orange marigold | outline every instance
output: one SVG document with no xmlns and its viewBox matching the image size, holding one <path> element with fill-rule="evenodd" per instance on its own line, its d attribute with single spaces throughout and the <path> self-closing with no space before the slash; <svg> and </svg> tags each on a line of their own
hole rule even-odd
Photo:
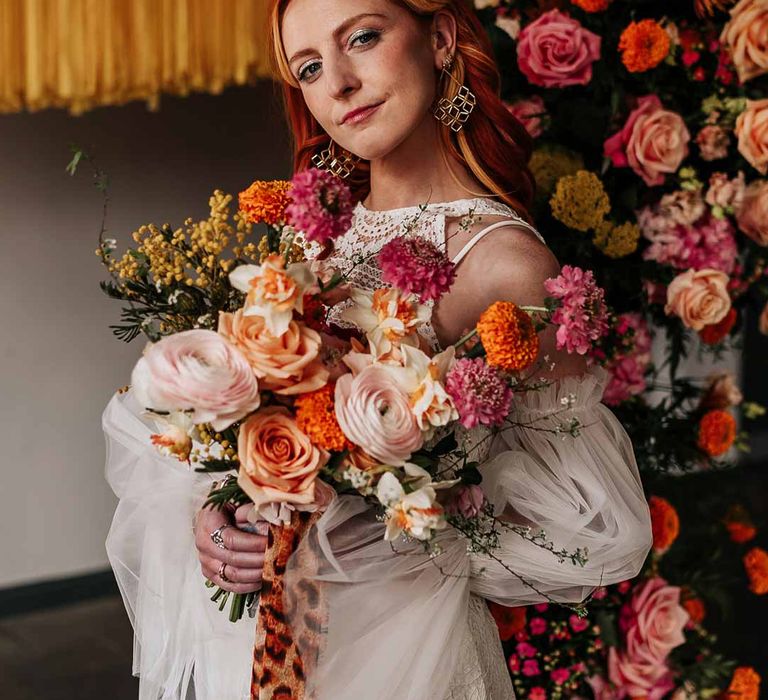
<svg viewBox="0 0 768 700">
<path fill-rule="evenodd" d="M 751 667 L 736 667 L 726 695 L 729 700 L 759 700 L 759 692 L 761 679 L 758 673 Z"/>
<path fill-rule="evenodd" d="M 730 332 L 736 323 L 738 314 L 736 310 L 732 307 L 724 318 L 717 323 L 708 325 L 703 328 L 699 331 L 699 336 L 703 342 L 711 345 L 715 345 L 724 339 Z"/>
<path fill-rule="evenodd" d="M 571 0 L 571 3 L 585 11 L 592 13 L 604 11 L 609 7 L 611 0 Z"/>
<path fill-rule="evenodd" d="M 631 72 L 641 72 L 646 71 L 658 65 L 669 53 L 671 44 L 669 35 L 659 23 L 651 19 L 646 19 L 639 22 L 631 22 L 622 33 L 620 39 L 618 48 L 622 53 L 622 61 L 627 69 Z"/>
<path fill-rule="evenodd" d="M 759 547 L 753 547 L 743 556 L 743 561 L 750 583 L 749 590 L 758 595 L 762 595 L 768 593 L 768 552 Z"/>
<path fill-rule="evenodd" d="M 734 504 L 729 509 L 722 521 L 729 534 L 731 540 L 736 543 L 740 544 L 745 543 L 753 539 L 756 535 L 757 531 L 750 519 L 749 515 L 744 507 L 738 504 Z"/>
<path fill-rule="evenodd" d="M 688 612 L 690 618 L 690 622 L 697 625 L 702 622 L 706 615 L 706 609 L 704 603 L 701 598 L 696 597 L 692 597 L 682 601 L 683 608 Z"/>
<path fill-rule="evenodd" d="M 653 544 L 653 549 L 660 554 L 666 552 L 679 535 L 679 518 L 676 510 L 666 499 L 656 496 L 652 496 L 649 500 L 649 504 L 652 524 Z"/>
<path fill-rule="evenodd" d="M 530 315 L 513 303 L 506 301 L 492 303 L 481 315 L 477 327 L 477 331 L 486 353 L 488 363 L 492 365 L 508 371 L 520 371 L 531 365 L 537 357 L 539 346 L 539 338 Z"/>
<path fill-rule="evenodd" d="M 248 222 L 253 223 L 265 222 L 270 225 L 274 225 L 284 219 L 284 212 L 291 199 L 288 193 L 291 186 L 290 181 L 278 180 L 271 181 L 255 181 L 244 191 L 239 194 L 239 210 L 245 217 Z"/>
<path fill-rule="evenodd" d="M 706 412 L 699 423 L 698 447 L 708 455 L 714 457 L 724 454 L 732 445 L 736 436 L 736 421 L 731 414 L 724 410 L 716 409 Z"/>
<path fill-rule="evenodd" d="M 343 433 L 335 416 L 333 395 L 333 387 L 328 384 L 316 391 L 301 395 L 295 400 L 296 416 L 296 423 L 300 430 L 305 433 L 316 446 L 331 451 L 341 451 L 352 446 Z"/>
</svg>

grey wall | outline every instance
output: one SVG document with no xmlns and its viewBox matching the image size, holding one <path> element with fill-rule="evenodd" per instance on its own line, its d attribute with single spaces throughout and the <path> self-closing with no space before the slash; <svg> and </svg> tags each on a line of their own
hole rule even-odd
<svg viewBox="0 0 768 700">
<path fill-rule="evenodd" d="M 265 80 L 254 87 L 232 89 L 217 97 L 163 98 L 159 113 L 149 113 L 141 102 L 118 108 L 103 108 L 77 118 L 60 111 L 0 116 L 0 445 L 0 587 L 84 573 L 107 567 L 104 542 L 116 501 L 103 477 L 104 447 L 99 416 L 114 390 L 128 382 L 130 371 L 144 344 L 140 338 L 127 345 L 113 337 L 107 325 L 117 321 L 120 303 L 104 297 L 97 284 L 106 274 L 94 253 L 101 216 L 102 199 L 84 168 L 74 180 L 65 173 L 70 141 L 89 147 L 111 178 L 109 235 L 125 242 L 141 223 L 181 225 L 185 217 L 206 218 L 208 196 L 216 188 L 235 194 L 256 179 L 287 177 L 290 172 L 289 142 L 275 85 Z"/>
</svg>

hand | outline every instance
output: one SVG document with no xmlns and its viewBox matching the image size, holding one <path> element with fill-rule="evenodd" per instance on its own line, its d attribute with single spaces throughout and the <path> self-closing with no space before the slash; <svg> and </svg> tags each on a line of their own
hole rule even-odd
<svg viewBox="0 0 768 700">
<path fill-rule="evenodd" d="M 253 524 L 247 522 L 247 513 L 253 506 L 249 504 L 236 510 L 230 507 L 222 510 L 202 508 L 198 515 L 195 528 L 195 541 L 203 575 L 223 589 L 235 593 L 247 593 L 259 590 L 261 586 L 262 572 L 267 539 L 266 535 L 268 525 L 264 520 Z M 212 541 L 210 535 L 214 530 L 226 524 L 230 525 L 220 532 L 226 548 L 221 548 Z M 258 531 L 254 533 L 241 531 L 237 525 L 251 525 Z M 226 563 L 224 573 L 229 581 L 224 581 L 218 574 L 222 562 Z"/>
</svg>

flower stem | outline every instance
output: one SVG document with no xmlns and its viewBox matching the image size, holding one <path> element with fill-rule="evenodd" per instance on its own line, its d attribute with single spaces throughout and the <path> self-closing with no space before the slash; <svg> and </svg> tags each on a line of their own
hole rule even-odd
<svg viewBox="0 0 768 700">
<path fill-rule="evenodd" d="M 474 337 L 477 333 L 477 329 L 475 328 L 457 341 L 453 346 L 453 347 L 457 349 L 464 344 Z"/>
</svg>

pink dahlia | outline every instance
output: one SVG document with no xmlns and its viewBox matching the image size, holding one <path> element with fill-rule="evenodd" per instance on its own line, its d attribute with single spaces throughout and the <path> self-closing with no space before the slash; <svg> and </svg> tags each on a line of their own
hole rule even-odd
<svg viewBox="0 0 768 700">
<path fill-rule="evenodd" d="M 329 172 L 315 168 L 311 168 L 295 174 L 291 182 L 290 196 L 292 201 L 285 210 L 287 220 L 290 225 L 303 232 L 307 240 L 323 244 L 344 234 L 351 225 L 353 204 L 349 187 Z"/>
<path fill-rule="evenodd" d="M 508 414 L 513 392 L 497 368 L 488 365 L 480 358 L 462 358 L 457 361 L 446 376 L 446 390 L 453 400 L 460 417 L 461 424 L 468 429 L 479 425 L 501 425 Z"/>
<path fill-rule="evenodd" d="M 596 284 L 592 272 L 565 264 L 558 277 L 546 280 L 544 285 L 547 292 L 560 302 L 552 316 L 552 322 L 559 326 L 556 334 L 557 348 L 583 355 L 590 349 L 591 343 L 601 338 L 608 330 L 608 311 L 604 301 L 604 290 Z"/>
<path fill-rule="evenodd" d="M 438 299 L 449 290 L 455 280 L 455 266 L 436 245 L 422 237 L 400 237 L 392 240 L 383 246 L 378 255 L 378 262 L 382 272 L 382 279 L 385 283 L 393 286 L 406 294 L 417 294 L 422 302 Z"/>
</svg>

